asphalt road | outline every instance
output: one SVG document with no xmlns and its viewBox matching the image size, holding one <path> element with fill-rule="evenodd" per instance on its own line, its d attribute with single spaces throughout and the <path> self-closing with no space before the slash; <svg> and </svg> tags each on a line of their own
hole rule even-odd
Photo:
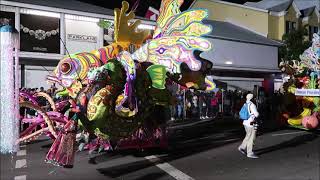
<svg viewBox="0 0 320 180">
<path fill-rule="evenodd" d="M 290 129 L 271 132 L 261 135 L 257 138 L 255 147 L 257 154 L 261 157 L 258 159 L 248 159 L 236 150 L 241 141 L 243 133 L 237 129 L 231 129 L 220 131 L 216 131 L 213 129 L 211 133 L 190 139 L 180 135 L 179 138 L 172 138 L 169 150 L 153 150 L 141 152 L 140 151 L 104 153 L 95 156 L 93 164 L 88 162 L 89 158 L 87 152 L 78 152 L 76 156 L 74 168 L 70 169 L 55 167 L 44 162 L 45 155 L 51 145 L 51 140 L 45 139 L 28 144 L 17 154 L 13 156 L 7 155 L 1 155 L 1 180 L 60 180 L 64 179 L 73 180 L 83 180 L 88 179 L 93 180 L 97 180 L 101 179 L 106 180 L 112 179 L 125 180 L 176 180 L 174 179 L 220 180 L 320 180 L 320 140 L 318 135 L 313 133 L 298 130 Z"/>
</svg>

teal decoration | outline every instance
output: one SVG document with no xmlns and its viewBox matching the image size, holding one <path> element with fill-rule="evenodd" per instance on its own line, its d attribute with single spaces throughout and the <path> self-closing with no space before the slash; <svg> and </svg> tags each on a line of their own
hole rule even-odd
<svg viewBox="0 0 320 180">
<path fill-rule="evenodd" d="M 6 26 L 2 26 L 0 29 L 0 32 L 12 32 L 13 30 L 12 26 L 8 25 L 4 25 Z"/>
</svg>

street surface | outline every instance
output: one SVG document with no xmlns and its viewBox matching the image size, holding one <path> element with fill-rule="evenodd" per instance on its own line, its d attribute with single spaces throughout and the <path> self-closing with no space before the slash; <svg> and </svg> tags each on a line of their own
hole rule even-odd
<svg viewBox="0 0 320 180">
<path fill-rule="evenodd" d="M 259 159 L 250 159 L 238 152 L 237 148 L 240 143 L 244 135 L 241 126 L 223 129 L 218 129 L 214 126 L 198 127 L 195 126 L 187 131 L 182 130 L 177 127 L 173 128 L 173 132 L 170 141 L 170 148 L 167 150 L 152 150 L 142 151 L 111 152 L 94 155 L 89 164 L 89 156 L 87 151 L 77 153 L 74 168 L 70 169 L 62 168 L 53 166 L 44 162 L 45 156 L 50 147 L 52 141 L 45 138 L 35 142 L 30 143 L 25 146 L 22 145 L 21 150 L 13 156 L 9 155 L 1 155 L 1 180 L 62 180 L 66 179 L 83 180 L 107 180 L 111 179 L 124 180 L 190 180 L 194 179 L 199 180 L 310 180 L 320 180 L 320 141 L 318 133 L 309 132 L 293 129 L 286 129 L 265 133 L 257 137 L 255 148 L 256 152 L 260 157 Z M 194 132 L 199 132 L 204 128 L 208 131 L 199 135 Z"/>
</svg>

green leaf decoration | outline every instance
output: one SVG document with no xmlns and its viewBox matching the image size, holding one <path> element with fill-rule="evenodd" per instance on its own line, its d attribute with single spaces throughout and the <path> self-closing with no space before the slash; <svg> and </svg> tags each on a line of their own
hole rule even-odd
<svg viewBox="0 0 320 180">
<path fill-rule="evenodd" d="M 60 97 L 64 97 L 69 95 L 69 93 L 67 89 L 66 88 L 56 93 L 56 96 Z"/>
<path fill-rule="evenodd" d="M 156 88 L 157 89 L 165 89 L 166 70 L 165 66 L 161 65 L 151 65 L 151 66 L 147 68 L 147 72 L 148 72 L 151 78 L 152 82 L 152 87 Z"/>
<path fill-rule="evenodd" d="M 315 106 L 314 111 L 315 112 L 319 112 L 320 110 L 320 97 L 314 97 L 314 101 L 313 101 Z"/>
<path fill-rule="evenodd" d="M 101 131 L 99 128 L 96 128 L 95 131 L 95 135 L 105 140 L 109 139 L 109 136 L 106 134 L 102 132 Z"/>
<path fill-rule="evenodd" d="M 106 29 L 110 28 L 112 26 L 113 22 L 108 20 L 102 19 L 101 18 L 97 24 L 99 27 Z"/>
</svg>

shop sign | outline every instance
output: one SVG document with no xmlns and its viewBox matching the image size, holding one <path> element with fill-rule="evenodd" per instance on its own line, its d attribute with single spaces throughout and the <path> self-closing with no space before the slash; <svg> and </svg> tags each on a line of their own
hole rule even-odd
<svg viewBox="0 0 320 180">
<path fill-rule="evenodd" d="M 297 96 L 320 96 L 320 89 L 296 89 L 295 94 Z"/>
<path fill-rule="evenodd" d="M 96 43 L 97 41 L 97 37 L 95 36 L 79 35 L 75 34 L 68 34 L 67 37 L 68 40 L 77 41 L 89 42 Z"/>
</svg>

